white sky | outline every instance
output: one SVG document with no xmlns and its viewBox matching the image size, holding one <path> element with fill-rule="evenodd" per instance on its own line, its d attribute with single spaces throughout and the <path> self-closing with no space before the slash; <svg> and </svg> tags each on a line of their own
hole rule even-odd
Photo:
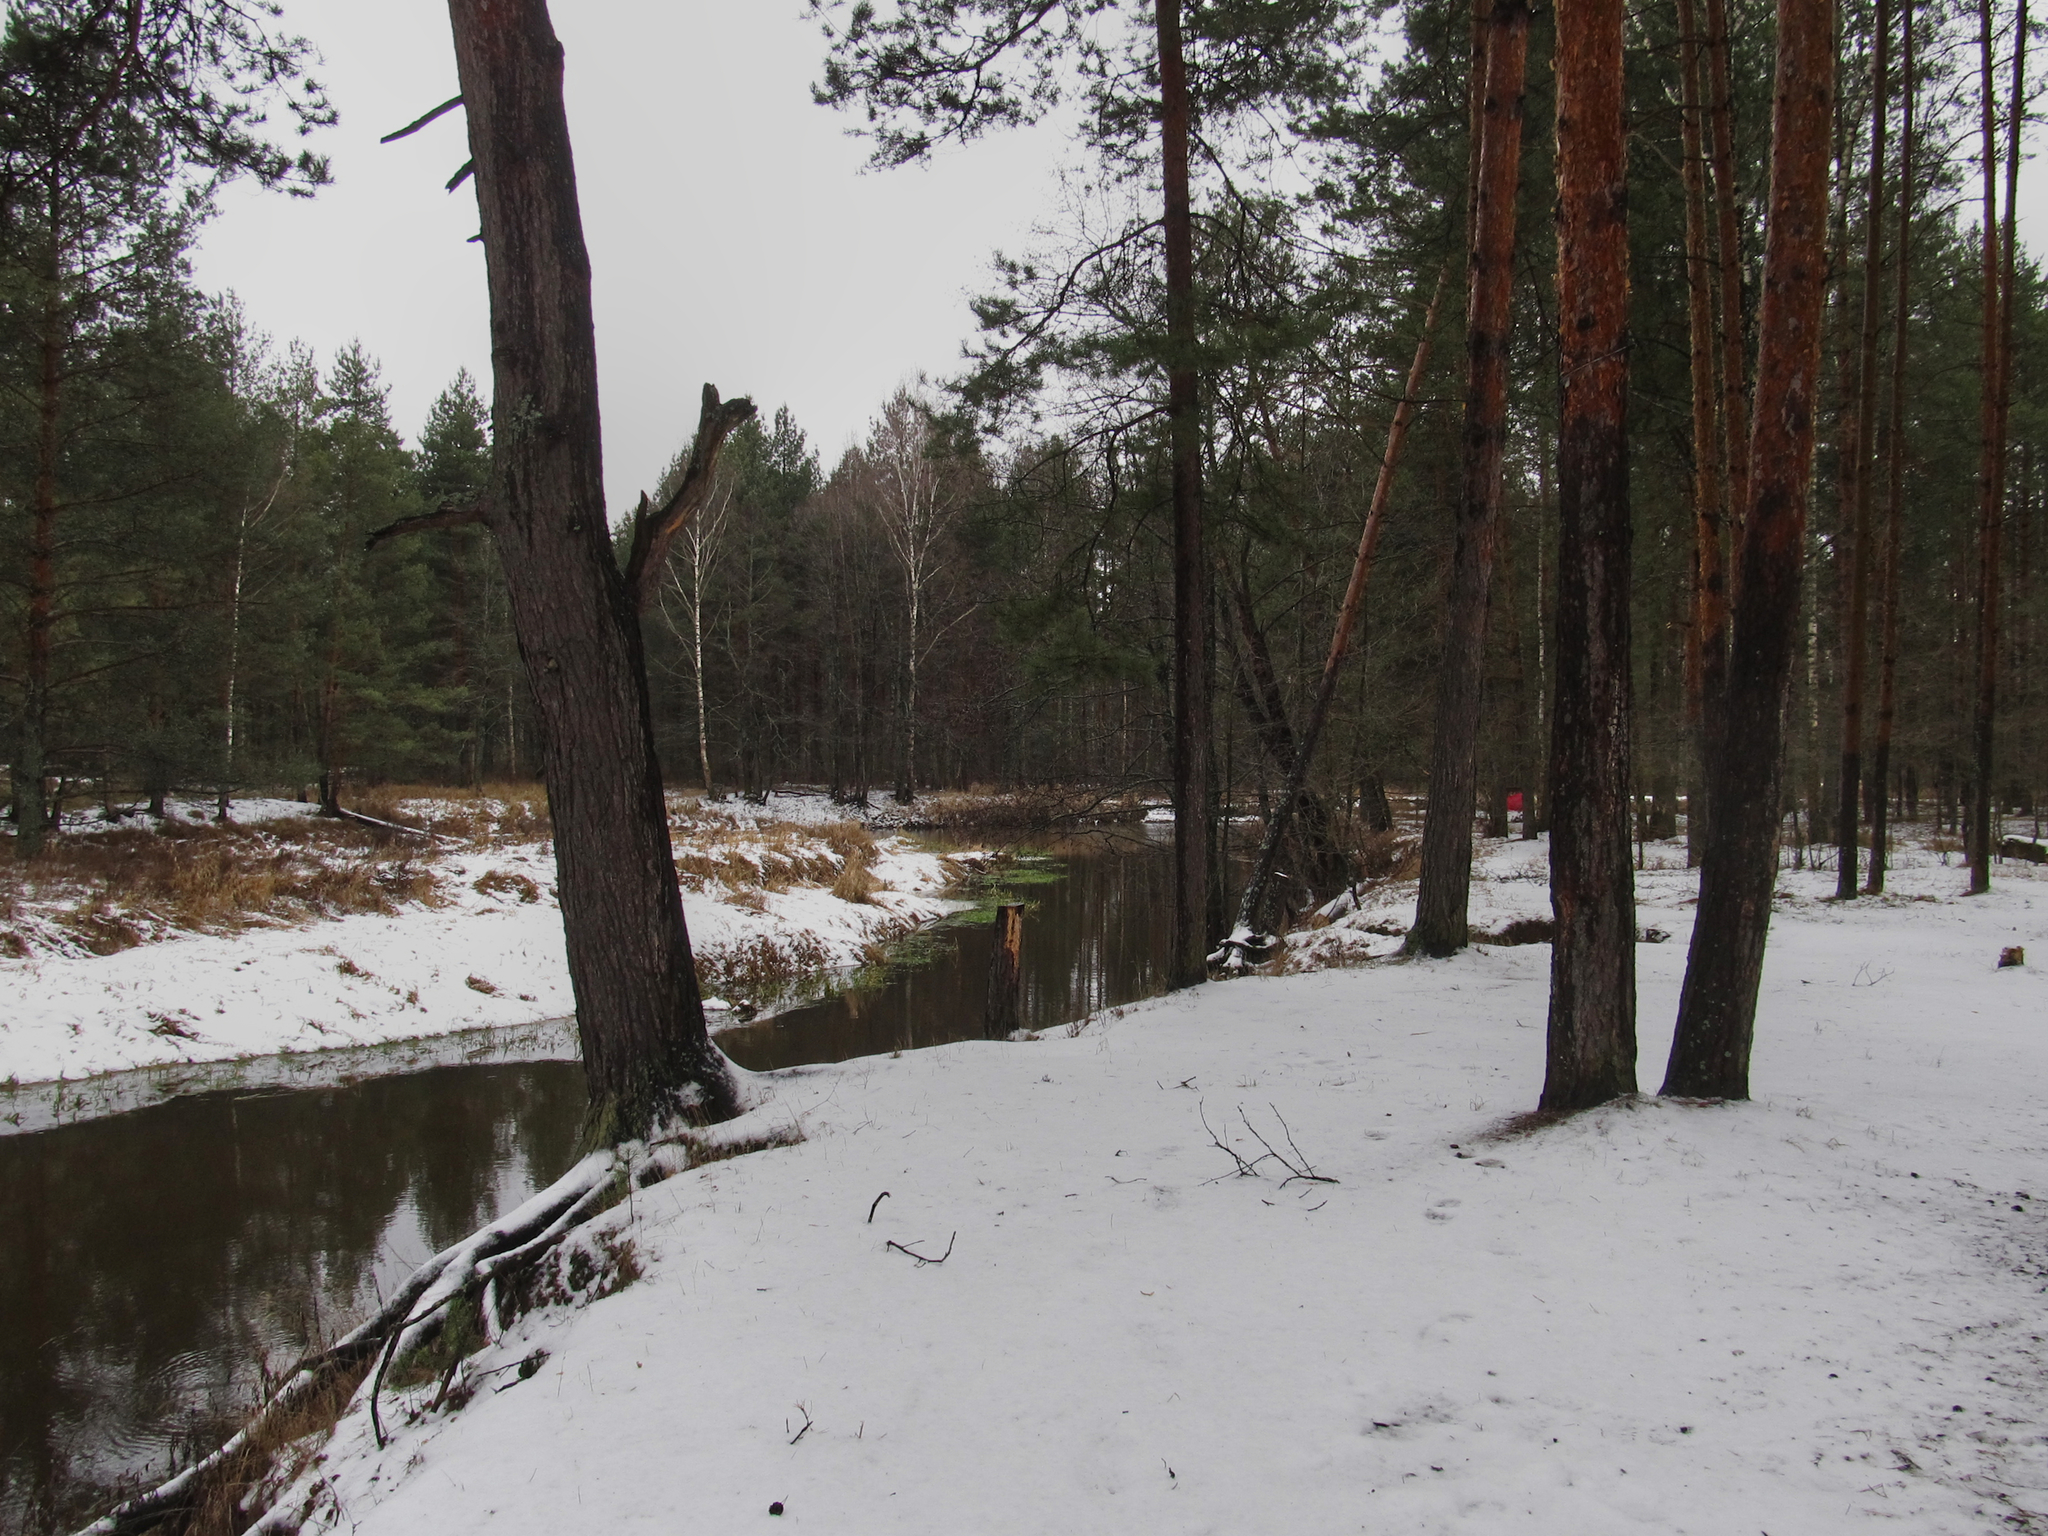
<svg viewBox="0 0 2048 1536">
<path fill-rule="evenodd" d="M 810 102 L 825 43 L 797 0 L 556 0 L 585 229 L 592 256 L 608 497 L 616 514 L 653 481 L 695 428 L 701 384 L 752 396 L 766 415 L 786 402 L 829 467 L 897 385 L 918 372 L 950 373 L 973 326 L 965 296 L 987 286 L 991 251 L 1021 248 L 1053 199 L 1060 141 L 1050 129 L 1004 134 L 919 168 L 864 172 L 867 142 L 847 137 L 848 117 Z M 391 147 L 376 141 L 457 92 L 446 10 L 434 0 L 287 0 L 286 23 L 318 44 L 342 125 L 314 140 L 332 159 L 336 183 L 308 201 L 231 186 L 195 257 L 201 287 L 236 291 L 258 329 L 311 344 L 324 363 L 354 337 L 381 361 L 398 427 L 412 441 L 432 399 L 463 365 L 491 392 L 485 282 L 473 190 L 441 190 L 468 155 L 460 111 Z"/>
<path fill-rule="evenodd" d="M 1003 134 L 912 169 L 865 172 L 866 142 L 846 136 L 849 118 L 810 102 L 825 44 L 798 0 L 554 0 L 554 21 L 566 47 L 568 104 L 594 276 L 608 494 L 615 515 L 653 482 L 694 428 L 701 383 L 752 396 L 766 414 L 787 403 L 829 467 L 897 385 L 920 371 L 950 373 L 973 326 L 965 296 L 988 287 L 991 252 L 1026 247 L 1031 226 L 1052 208 L 1062 139 L 1052 127 Z M 376 140 L 456 92 L 446 9 L 434 0 L 286 0 L 288 24 L 316 41 L 342 124 L 316 141 L 333 160 L 336 184 L 307 201 L 231 187 L 195 258 L 201 286 L 238 292 L 258 328 L 311 343 L 323 362 L 356 337 L 382 362 L 398 427 L 412 440 L 434 395 L 465 365 L 489 397 L 486 295 L 473 192 L 441 187 L 468 155 L 459 111 L 392 147 Z M 2036 159 L 2022 176 L 2022 238 L 2036 251 L 2048 226 L 2048 170 Z"/>
</svg>

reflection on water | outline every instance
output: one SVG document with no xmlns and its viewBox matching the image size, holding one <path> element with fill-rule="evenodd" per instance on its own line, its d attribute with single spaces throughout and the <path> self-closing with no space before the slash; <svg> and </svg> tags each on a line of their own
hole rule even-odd
<svg viewBox="0 0 2048 1536">
<path fill-rule="evenodd" d="M 261 1362 L 281 1370 L 310 1343 L 341 1334 L 422 1260 L 558 1175 L 570 1162 L 584 1100 L 581 1067 L 568 1061 L 448 1067 L 332 1088 L 204 1094 L 101 1120 L 0 1139 L 0 1532 L 69 1530 L 103 1509 L 110 1489 L 155 1481 L 178 1451 L 179 1437 L 214 1438 L 259 1391 Z M 1023 954 L 1028 1025 L 1040 1029 L 1157 992 L 1165 958 L 1169 863 L 1159 846 L 1128 837 L 1061 847 L 1061 880 L 1017 888 L 1028 903 Z M 985 926 L 944 929 L 936 962 L 894 972 L 884 984 L 719 1034 L 721 1047 L 756 1071 L 979 1037 L 992 932 Z"/>
<path fill-rule="evenodd" d="M 1161 991 L 1166 955 L 1171 866 L 1162 845 L 1130 835 L 1065 844 L 1056 850 L 1061 878 L 1051 883 L 1019 885 L 1014 894 L 1027 902 L 1023 951 L 1026 1028 L 1043 1029 Z M 943 928 L 933 937 L 953 950 L 931 965 L 899 970 L 880 988 L 841 994 L 814 1005 L 718 1033 L 718 1043 L 738 1064 L 754 1070 L 839 1060 L 981 1036 L 993 929 L 985 926 Z"/>
<path fill-rule="evenodd" d="M 583 1104 L 581 1068 L 570 1062 L 439 1070 L 332 1089 L 260 1095 L 205 1095 L 106 1120 L 0 1140 L 0 1530 L 69 1530 L 92 1516 L 105 1488 L 161 1475 L 180 1431 L 202 1434 L 252 1400 L 262 1360 L 281 1370 L 312 1340 L 338 1335 L 419 1262 L 568 1166 Z"/>
</svg>

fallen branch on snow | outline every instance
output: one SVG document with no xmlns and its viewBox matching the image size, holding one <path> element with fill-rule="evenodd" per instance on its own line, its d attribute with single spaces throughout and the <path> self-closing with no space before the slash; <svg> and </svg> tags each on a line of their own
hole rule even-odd
<svg viewBox="0 0 2048 1536">
<path fill-rule="evenodd" d="M 943 1264 L 952 1252 L 957 1232 L 951 1236 L 945 1253 L 935 1258 L 917 1252 L 912 1248 L 890 1239 L 886 1244 L 887 1247 L 902 1252 L 916 1260 L 920 1266 Z"/>
<path fill-rule="evenodd" d="M 1336 1178 L 1319 1174 L 1298 1147 L 1284 1118 L 1273 1104 L 1269 1105 L 1293 1154 L 1292 1160 L 1279 1152 L 1251 1123 L 1242 1106 L 1238 1106 L 1241 1120 L 1250 1134 L 1266 1149 L 1258 1158 L 1247 1159 L 1224 1141 L 1206 1119 L 1204 1101 L 1198 1101 L 1198 1114 L 1214 1145 L 1233 1160 L 1233 1171 L 1217 1177 L 1257 1177 L 1260 1164 L 1270 1160 L 1278 1162 L 1288 1172 L 1281 1182 L 1282 1189 L 1289 1182 L 1299 1181 L 1334 1184 L 1339 1182 Z"/>
</svg>

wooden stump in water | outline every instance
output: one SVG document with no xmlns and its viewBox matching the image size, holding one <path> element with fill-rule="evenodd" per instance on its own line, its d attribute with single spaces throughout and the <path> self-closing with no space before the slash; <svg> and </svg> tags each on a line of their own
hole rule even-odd
<svg viewBox="0 0 2048 1536">
<path fill-rule="evenodd" d="M 1023 905 L 1013 904 L 996 907 L 985 1017 L 985 1033 L 989 1039 L 1003 1039 L 1023 1027 L 1023 984 L 1021 957 Z"/>
</svg>

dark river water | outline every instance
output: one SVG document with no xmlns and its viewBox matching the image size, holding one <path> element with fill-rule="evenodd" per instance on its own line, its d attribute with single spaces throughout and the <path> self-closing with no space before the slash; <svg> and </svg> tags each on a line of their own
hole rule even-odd
<svg viewBox="0 0 2048 1536">
<path fill-rule="evenodd" d="M 201 1094 L 107 1118 L 0 1138 L 0 1535 L 69 1530 L 99 1514 L 115 1493 L 154 1481 L 195 1447 L 207 1450 L 261 1392 L 264 1369 L 282 1370 L 310 1344 L 341 1334 L 421 1261 L 559 1175 L 570 1163 L 585 1098 L 580 1065 L 547 1061 L 440 1068 L 329 1087 Z M 1169 865 L 1162 845 L 1131 832 L 1060 848 L 1058 881 L 1018 887 L 1027 902 L 1023 961 L 1027 1024 L 1040 1029 L 1157 992 L 1164 961 Z M 882 983 L 718 1034 L 721 1047 L 755 1071 L 980 1037 L 992 929 L 962 925 L 937 932 L 938 953 L 920 965 L 893 969 Z"/>
</svg>

